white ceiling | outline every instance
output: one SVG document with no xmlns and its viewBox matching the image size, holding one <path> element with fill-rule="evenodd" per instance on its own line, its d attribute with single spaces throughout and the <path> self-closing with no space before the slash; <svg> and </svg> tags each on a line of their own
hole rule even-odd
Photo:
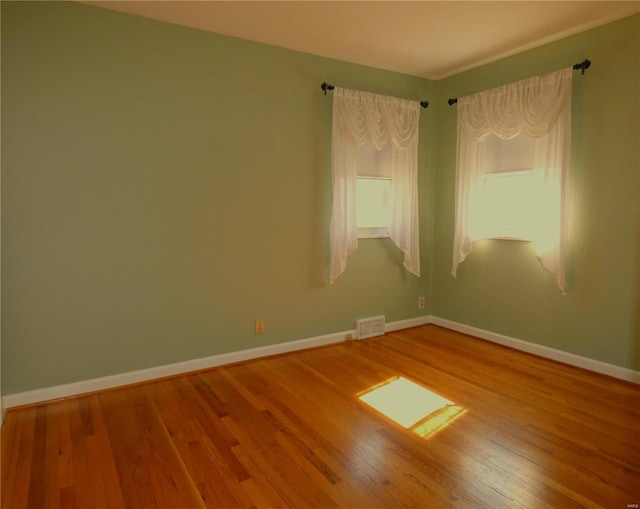
<svg viewBox="0 0 640 509">
<path fill-rule="evenodd" d="M 323 1 L 89 1 L 82 2 L 101 7 L 313 54 L 431 79 L 438 79 L 604 24 L 640 11 L 640 1 Z"/>
</svg>

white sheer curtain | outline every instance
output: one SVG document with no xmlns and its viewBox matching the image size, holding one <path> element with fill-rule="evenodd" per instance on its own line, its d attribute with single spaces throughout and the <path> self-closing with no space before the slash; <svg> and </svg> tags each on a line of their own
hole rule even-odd
<svg viewBox="0 0 640 509">
<path fill-rule="evenodd" d="M 404 253 L 404 268 L 420 277 L 417 168 L 418 134 L 420 104 L 416 101 L 411 101 L 365 92 L 356 91 L 335 87 L 333 98 L 332 155 L 333 199 L 330 232 L 330 282 L 334 281 L 345 269 L 348 255 L 357 249 L 356 198 L 356 184 L 358 175 L 357 150 L 368 141 L 376 150 L 382 150 L 387 143 L 391 143 L 393 155 L 389 229 L 390 237 Z"/>
<path fill-rule="evenodd" d="M 566 294 L 565 255 L 567 238 L 568 200 L 567 182 L 571 155 L 571 101 L 572 67 L 525 80 L 458 99 L 457 108 L 457 150 L 455 226 L 452 275 L 456 277 L 458 265 L 470 254 L 474 241 L 478 239 L 478 231 L 474 219 L 480 216 L 478 208 L 484 183 L 484 159 L 485 141 L 492 133 L 502 139 L 511 139 L 522 133 L 536 139 L 533 170 L 542 190 L 536 212 L 536 231 L 533 236 L 537 256 L 543 268 L 554 276 L 562 292 Z"/>
</svg>

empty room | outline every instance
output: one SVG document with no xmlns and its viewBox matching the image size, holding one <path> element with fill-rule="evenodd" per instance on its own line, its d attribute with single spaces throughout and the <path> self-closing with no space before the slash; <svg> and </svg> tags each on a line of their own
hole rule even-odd
<svg viewBox="0 0 640 509">
<path fill-rule="evenodd" d="M 0 98 L 1 258 L 0 412 L 2 509 L 381 508 L 638 508 L 640 499 L 640 1 L 360 1 L 2 1 Z"/>
</svg>

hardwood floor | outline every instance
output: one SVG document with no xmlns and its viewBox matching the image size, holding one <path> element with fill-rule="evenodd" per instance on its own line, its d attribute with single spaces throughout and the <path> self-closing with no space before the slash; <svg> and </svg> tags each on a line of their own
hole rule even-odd
<svg viewBox="0 0 640 509">
<path fill-rule="evenodd" d="M 430 325 L 368 340 L 304 351 L 33 407 L 9 410 L 2 431 L 2 509 L 110 508 L 356 508 L 598 508 L 628 508 L 640 503 L 640 387 L 518 352 Z M 455 403 L 406 429 L 357 399 L 359 395 L 401 375 Z"/>
</svg>

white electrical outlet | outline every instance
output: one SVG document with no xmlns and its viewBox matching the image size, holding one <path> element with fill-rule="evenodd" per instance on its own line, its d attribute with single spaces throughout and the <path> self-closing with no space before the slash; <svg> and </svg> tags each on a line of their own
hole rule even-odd
<svg viewBox="0 0 640 509">
<path fill-rule="evenodd" d="M 420 296 L 418 299 L 418 308 L 420 309 L 424 309 L 425 307 L 425 298 L 424 296 Z"/>
<path fill-rule="evenodd" d="M 264 331 L 264 321 L 260 319 L 257 319 L 255 322 L 255 333 L 258 334 L 262 334 Z"/>
</svg>

